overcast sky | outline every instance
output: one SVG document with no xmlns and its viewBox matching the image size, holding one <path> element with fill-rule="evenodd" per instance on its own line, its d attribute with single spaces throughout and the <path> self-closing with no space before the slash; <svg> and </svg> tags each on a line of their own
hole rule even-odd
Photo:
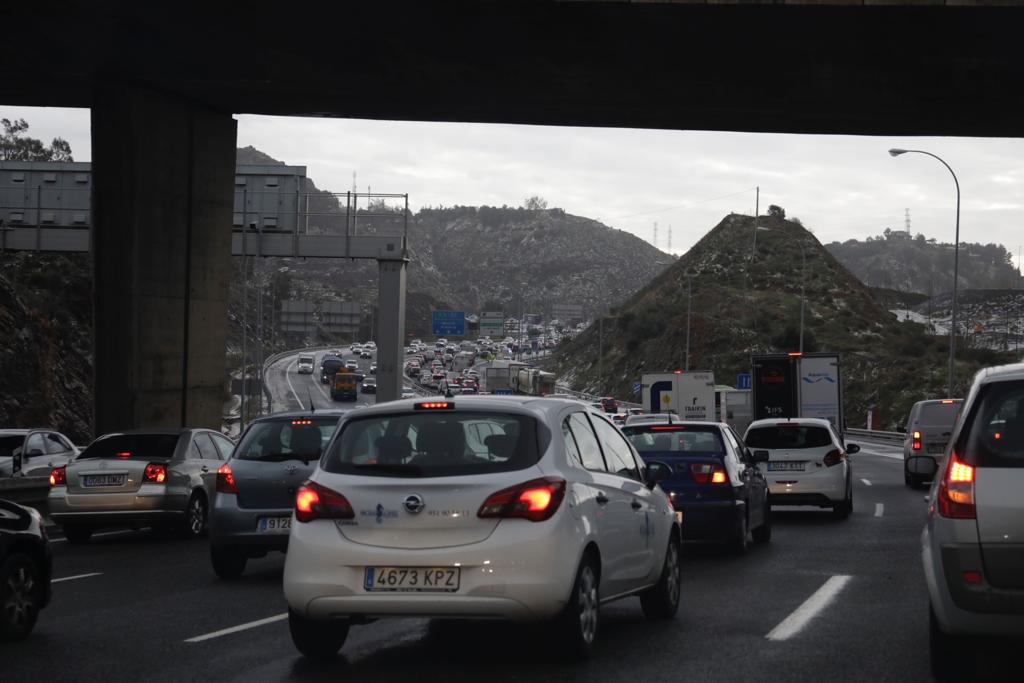
<svg viewBox="0 0 1024 683">
<path fill-rule="evenodd" d="M 909 208 L 912 232 L 952 243 L 955 225 L 955 191 L 952 179 L 939 162 L 923 155 L 888 156 L 889 147 L 920 148 L 942 156 L 958 174 L 962 190 L 961 241 L 1001 243 L 1016 256 L 1024 238 L 1024 139 L 902 138 L 749 134 L 737 133 L 295 118 L 239 115 L 238 146 L 251 145 L 288 164 L 306 166 L 308 175 L 322 190 L 351 190 L 354 171 L 360 191 L 409 193 L 411 206 L 519 205 L 528 197 L 539 194 L 552 207 L 593 218 L 652 242 L 654 222 L 658 222 L 658 247 L 666 250 L 669 225 L 672 229 L 671 251 L 681 254 L 731 211 L 753 214 L 756 186 L 760 186 L 762 214 L 770 203 L 784 207 L 788 217 L 798 217 L 823 243 L 880 234 L 885 228 L 902 229 Z M 31 124 L 29 134 L 47 141 L 56 136 L 69 140 L 76 160 L 91 160 L 88 110 L 0 106 L 0 118 L 24 118 Z"/>
</svg>

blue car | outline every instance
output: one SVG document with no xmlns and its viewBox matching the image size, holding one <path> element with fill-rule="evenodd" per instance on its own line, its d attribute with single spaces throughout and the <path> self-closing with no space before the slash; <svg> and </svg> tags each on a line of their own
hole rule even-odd
<svg viewBox="0 0 1024 683">
<path fill-rule="evenodd" d="M 672 476 L 659 484 L 670 497 L 678 516 L 683 517 L 681 526 L 684 540 L 725 542 L 740 554 L 745 551 L 751 538 L 756 542 L 768 542 L 771 536 L 771 512 L 767 482 L 756 463 L 767 458 L 766 452 L 751 453 L 731 428 L 723 423 L 681 421 L 669 414 L 662 420 L 646 421 L 621 428 L 646 462 L 658 461 L 671 467 Z"/>
</svg>

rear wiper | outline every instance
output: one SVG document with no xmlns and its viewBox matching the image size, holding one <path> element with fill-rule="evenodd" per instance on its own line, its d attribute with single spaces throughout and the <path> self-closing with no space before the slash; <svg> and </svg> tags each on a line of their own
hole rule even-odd
<svg viewBox="0 0 1024 683">
<path fill-rule="evenodd" d="M 371 470 L 399 474 L 418 475 L 422 474 L 422 468 L 416 465 L 402 464 L 363 463 L 351 465 L 358 470 Z"/>
</svg>

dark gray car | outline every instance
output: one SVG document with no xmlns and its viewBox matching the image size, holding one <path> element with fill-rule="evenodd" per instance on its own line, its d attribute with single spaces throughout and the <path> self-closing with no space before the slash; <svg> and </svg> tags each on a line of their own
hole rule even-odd
<svg viewBox="0 0 1024 683">
<path fill-rule="evenodd" d="M 211 560 L 215 574 L 226 579 L 238 578 L 244 571 L 248 559 L 265 556 L 270 551 L 286 551 L 296 490 L 311 475 L 344 410 L 276 414 L 255 420 L 243 434 L 229 461 L 218 472 L 215 498 L 210 523 Z"/>
</svg>

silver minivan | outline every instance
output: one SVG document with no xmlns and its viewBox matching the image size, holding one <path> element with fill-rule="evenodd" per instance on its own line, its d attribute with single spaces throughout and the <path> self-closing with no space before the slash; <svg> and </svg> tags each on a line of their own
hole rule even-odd
<svg viewBox="0 0 1024 683">
<path fill-rule="evenodd" d="M 907 421 L 903 450 L 905 485 L 912 487 L 931 481 L 938 462 L 943 457 L 963 401 L 962 399 L 921 400 L 913 405 Z"/>
<path fill-rule="evenodd" d="M 976 375 L 952 435 L 948 453 L 934 474 L 927 523 L 922 535 L 924 569 L 930 600 L 930 648 L 933 673 L 939 680 L 973 680 L 976 663 L 974 648 L 965 645 L 965 637 L 974 635 L 1024 637 L 1024 445 L 1024 363 L 984 369 Z"/>
</svg>

